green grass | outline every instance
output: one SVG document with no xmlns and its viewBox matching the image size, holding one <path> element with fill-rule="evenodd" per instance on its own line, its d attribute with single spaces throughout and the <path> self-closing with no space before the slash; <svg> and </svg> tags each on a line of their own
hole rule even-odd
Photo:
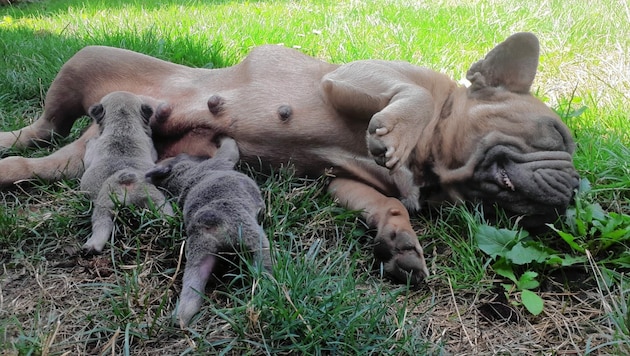
<svg viewBox="0 0 630 356">
<path fill-rule="evenodd" d="M 403 355 L 433 353 L 630 353 L 629 237 L 619 239 L 612 247 L 598 251 L 607 235 L 598 224 L 610 224 L 616 214 L 630 215 L 630 68 L 630 11 L 623 0 L 596 0 L 567 6 L 565 2 L 537 0 L 417 1 L 394 0 L 368 1 L 92 1 L 33 1 L 0 8 L 0 130 L 18 129 L 38 118 L 46 91 L 62 64 L 84 45 L 97 44 L 127 48 L 188 66 L 215 68 L 236 64 L 255 46 L 269 43 L 286 45 L 325 60 L 340 63 L 369 58 L 403 60 L 433 68 L 460 80 L 470 65 L 512 32 L 531 31 L 539 36 L 542 51 L 539 72 L 534 87 L 535 94 L 554 108 L 571 128 L 578 144 L 574 160 L 582 177 L 590 182 L 590 189 L 579 196 L 582 207 L 602 206 L 601 220 L 584 215 L 556 226 L 579 241 L 579 246 L 593 246 L 592 258 L 567 244 L 556 232 L 536 236 L 536 244 L 586 261 L 570 267 L 530 264 L 512 267 L 518 275 L 535 270 L 541 285 L 533 290 L 546 302 L 541 316 L 527 313 L 518 290 L 501 287 L 509 282 L 492 268 L 496 261 L 479 250 L 475 237 L 484 221 L 474 207 L 447 207 L 412 218 L 433 276 L 417 291 L 388 282 L 373 263 L 369 230 L 355 213 L 337 206 L 325 192 L 325 181 L 294 178 L 289 169 L 269 175 L 246 169 L 261 185 L 267 207 L 262 223 L 272 243 L 276 265 L 272 275 L 256 272 L 242 255 L 208 288 L 204 307 L 186 332 L 171 324 L 171 315 L 181 286 L 183 225 L 179 219 L 164 220 L 154 212 L 122 208 L 114 242 L 101 257 L 86 260 L 75 254 L 90 231 L 90 202 L 78 190 L 78 181 L 40 182 L 14 190 L 0 190 L 0 348 L 12 354 L 160 353 L 167 354 L 385 354 Z M 35 156 L 48 154 L 55 147 L 5 152 Z M 83 120 L 58 146 L 76 137 L 88 120 Z M 487 309 L 510 308 L 519 321 Z M 514 222 L 499 218 L 498 227 L 514 230 Z"/>
</svg>

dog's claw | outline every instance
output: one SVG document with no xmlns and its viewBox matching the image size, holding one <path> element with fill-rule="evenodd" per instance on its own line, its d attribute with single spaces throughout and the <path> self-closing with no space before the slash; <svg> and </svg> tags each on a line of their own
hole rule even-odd
<svg viewBox="0 0 630 356">
<path fill-rule="evenodd" d="M 378 127 L 375 131 L 375 135 L 376 134 L 380 136 L 387 134 L 390 131 L 387 128 L 383 127 L 379 128 Z"/>
<path fill-rule="evenodd" d="M 391 158 L 393 155 L 395 151 L 395 148 L 393 147 L 389 147 L 385 153 L 385 157 L 387 158 Z"/>
<path fill-rule="evenodd" d="M 97 255 L 102 253 L 102 248 L 99 250 L 97 246 L 90 245 L 88 244 L 84 244 L 81 249 L 81 254 L 84 256 L 90 256 Z"/>
<path fill-rule="evenodd" d="M 399 161 L 399 159 L 398 157 L 394 157 L 392 158 L 385 163 L 386 167 L 392 170 L 396 167 Z M 386 156 L 387 158 L 387 155 Z"/>
</svg>

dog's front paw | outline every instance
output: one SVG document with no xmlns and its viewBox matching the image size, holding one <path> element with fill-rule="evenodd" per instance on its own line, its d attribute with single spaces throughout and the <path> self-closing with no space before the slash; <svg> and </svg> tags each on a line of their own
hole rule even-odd
<svg viewBox="0 0 630 356">
<path fill-rule="evenodd" d="M 375 238 L 374 250 L 374 254 L 377 261 L 382 263 L 384 272 L 396 282 L 405 283 L 412 285 L 419 285 L 429 274 L 423 254 L 423 251 L 413 230 L 409 229 L 402 229 L 393 225 L 384 227 Z"/>
<path fill-rule="evenodd" d="M 397 121 L 395 118 L 387 118 L 385 113 L 381 112 L 374 115 L 370 121 L 367 134 L 367 142 L 369 151 L 376 163 L 391 170 L 396 170 L 406 163 L 409 157 L 417 143 L 418 137 L 417 129 L 404 124 L 404 120 Z"/>
</svg>

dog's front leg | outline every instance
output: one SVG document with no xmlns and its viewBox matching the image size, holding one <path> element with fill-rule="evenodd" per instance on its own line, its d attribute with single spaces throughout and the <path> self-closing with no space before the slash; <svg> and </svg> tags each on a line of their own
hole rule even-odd
<svg viewBox="0 0 630 356">
<path fill-rule="evenodd" d="M 83 159 L 85 152 L 86 144 L 89 139 L 98 135 L 98 126 L 92 125 L 83 133 L 79 139 L 65 146 L 48 156 L 33 158 L 28 158 L 17 156 L 10 157 L 0 160 L 0 187 L 12 185 L 17 182 L 34 178 L 39 178 L 48 181 L 53 181 L 65 178 L 73 178 L 80 177 L 84 171 Z"/>
<path fill-rule="evenodd" d="M 374 242 L 374 254 L 376 259 L 383 263 L 384 271 L 396 281 L 414 284 L 419 284 L 429 273 L 424 259 L 423 252 L 416 235 L 410 223 L 408 211 L 398 199 L 385 196 L 373 188 L 358 181 L 342 178 L 334 178 L 329 185 L 329 192 L 335 196 L 341 204 L 349 209 L 362 211 L 363 216 L 370 227 L 376 228 L 377 232 Z"/>
<path fill-rule="evenodd" d="M 434 115 L 436 103 L 430 90 L 420 84 L 426 82 L 431 83 L 440 82 L 440 78 L 436 78 L 434 74 L 412 67 L 390 63 L 384 65 L 383 63 L 362 61 L 348 64 L 326 75 L 322 81 L 322 89 L 331 105 L 341 114 L 353 118 L 369 118 L 367 137 L 368 148 L 377 163 L 392 170 L 396 170 L 405 164 L 416 146 L 423 131 Z M 439 90 L 447 90 L 441 86 Z"/>
</svg>

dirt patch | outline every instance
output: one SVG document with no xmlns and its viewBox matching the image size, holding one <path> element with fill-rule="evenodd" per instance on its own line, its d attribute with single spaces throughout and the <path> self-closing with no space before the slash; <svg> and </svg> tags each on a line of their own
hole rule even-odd
<svg viewBox="0 0 630 356">
<path fill-rule="evenodd" d="M 120 352 L 126 343 L 130 343 L 130 349 L 136 354 L 168 355 L 184 353 L 194 349 L 196 345 L 187 332 L 180 330 L 169 322 L 179 291 L 179 278 L 174 274 L 177 269 L 177 257 L 150 247 L 134 254 L 131 248 L 122 252 L 136 257 L 123 263 L 107 254 L 89 259 L 63 257 L 58 260 L 44 261 L 34 264 L 25 259 L 13 267 L 4 266 L 0 284 L 0 319 L 15 321 L 5 325 L 4 340 L 27 350 L 30 341 L 23 339 L 24 330 L 32 330 L 42 343 L 42 354 L 96 354 Z M 605 353 L 615 350 L 605 346 L 615 333 L 606 313 L 601 295 L 594 290 L 541 293 L 546 304 L 543 313 L 537 317 L 527 314 L 522 307 L 509 302 L 500 287 L 482 293 L 456 292 L 449 286 L 433 280 L 428 286 L 406 295 L 408 305 L 405 323 L 412 321 L 421 335 L 439 349 L 455 355 L 484 354 L 582 354 L 589 349 Z M 205 337 L 213 342 L 232 339 L 238 335 L 228 321 L 210 312 L 197 321 L 197 326 L 212 324 L 214 331 Z M 125 324 L 126 318 L 143 325 L 145 336 L 128 335 L 116 325 Z M 230 301 L 214 291 L 207 292 L 207 297 L 218 307 L 230 308 Z M 255 311 L 242 318 L 257 318 Z M 561 283 L 550 281 L 560 288 Z"/>
</svg>

